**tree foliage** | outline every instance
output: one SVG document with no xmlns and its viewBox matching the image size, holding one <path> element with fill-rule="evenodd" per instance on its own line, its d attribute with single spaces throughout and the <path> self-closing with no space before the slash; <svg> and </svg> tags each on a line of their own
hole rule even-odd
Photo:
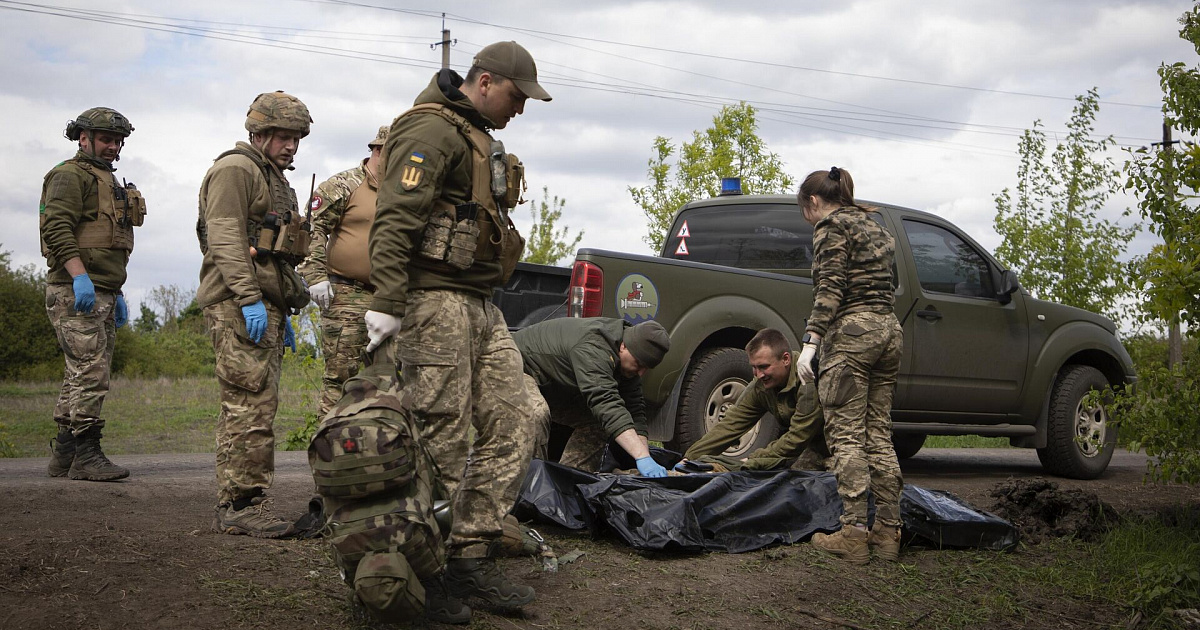
<svg viewBox="0 0 1200 630">
<path fill-rule="evenodd" d="M 37 371 L 39 367 L 47 367 L 42 372 L 53 372 L 56 366 L 61 375 L 61 356 L 55 332 L 47 316 L 45 306 L 45 276 L 33 264 L 13 269 L 9 252 L 0 252 L 0 379 L 18 378 Z"/>
<path fill-rule="evenodd" d="M 1019 272 L 1022 285 L 1036 296 L 1120 319 L 1120 299 L 1131 292 L 1127 266 L 1119 260 L 1139 227 L 1123 227 L 1119 223 L 1099 218 L 1098 214 L 1118 184 L 1119 171 L 1104 153 L 1116 143 L 1111 136 L 1096 140 L 1092 134 L 1099 105 L 1097 91 L 1093 89 L 1077 98 L 1066 136 L 1047 156 L 1046 135 L 1039 120 L 1023 134 L 1018 146 L 1020 157 L 1015 199 L 1008 187 L 995 197 L 997 212 L 993 224 L 1003 240 L 995 253 L 1000 260 Z M 1124 210 L 1122 217 L 1129 217 L 1130 211 Z"/>
<path fill-rule="evenodd" d="M 547 187 L 543 187 L 543 200 L 539 203 L 531 204 L 531 214 L 533 219 L 522 260 L 526 262 L 549 265 L 555 265 L 563 258 L 574 253 L 584 234 L 583 230 L 571 237 L 568 226 L 559 227 L 566 201 L 556 195 L 551 197 Z"/>
<path fill-rule="evenodd" d="M 712 126 L 702 131 L 695 131 L 691 141 L 683 143 L 678 150 L 669 138 L 657 136 L 652 145 L 653 156 L 649 159 L 647 173 L 649 183 L 641 188 L 628 187 L 633 199 L 643 209 L 648 221 L 648 233 L 643 239 L 655 253 L 660 251 L 675 213 L 685 204 L 694 200 L 716 196 L 719 192 L 721 177 L 741 177 L 744 194 L 767 194 L 788 192 L 796 181 L 785 172 L 783 162 L 777 154 L 770 152 L 757 131 L 756 109 L 742 101 L 739 105 L 726 106 L 714 117 Z M 673 167 L 670 160 L 678 156 Z"/>
</svg>

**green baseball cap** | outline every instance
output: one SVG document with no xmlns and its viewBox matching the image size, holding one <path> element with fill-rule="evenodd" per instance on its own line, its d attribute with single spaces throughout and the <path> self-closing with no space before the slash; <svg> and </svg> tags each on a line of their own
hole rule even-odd
<svg viewBox="0 0 1200 630">
<path fill-rule="evenodd" d="M 537 82 L 537 74 L 536 65 L 530 53 L 515 41 L 493 43 L 483 48 L 476 54 L 472 65 L 512 80 L 527 97 L 548 102 L 553 99 Z"/>
</svg>

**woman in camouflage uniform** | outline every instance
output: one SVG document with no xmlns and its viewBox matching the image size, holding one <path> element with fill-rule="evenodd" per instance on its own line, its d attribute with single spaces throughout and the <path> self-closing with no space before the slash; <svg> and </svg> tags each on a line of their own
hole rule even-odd
<svg viewBox="0 0 1200 630">
<path fill-rule="evenodd" d="M 894 282 L 892 272 L 895 244 L 891 234 L 853 199 L 853 182 L 848 172 L 835 167 L 809 174 L 800 187 L 798 202 L 807 221 L 814 225 L 814 302 L 797 368 L 802 380 L 814 379 L 812 362 L 820 347 L 818 394 L 826 420 L 825 431 L 843 504 L 842 529 L 831 535 L 815 534 L 813 545 L 856 564 L 867 564 L 872 547 L 880 558 L 894 561 L 898 558 L 900 533 L 899 498 L 902 487 L 901 472 L 891 439 L 891 404 L 902 353 L 902 332 L 894 313 Z M 877 509 L 874 527 L 867 532 L 867 489 L 874 494 Z"/>
</svg>

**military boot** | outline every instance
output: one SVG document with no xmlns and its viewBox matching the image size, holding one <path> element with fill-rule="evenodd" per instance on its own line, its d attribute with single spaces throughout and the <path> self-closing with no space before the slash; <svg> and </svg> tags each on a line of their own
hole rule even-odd
<svg viewBox="0 0 1200 630">
<path fill-rule="evenodd" d="M 447 624 L 469 624 L 473 610 L 460 599 L 451 594 L 445 582 L 444 574 L 422 581 L 426 596 L 424 617 L 428 621 Z"/>
<path fill-rule="evenodd" d="M 71 429 L 60 427 L 56 438 L 51 441 L 51 456 L 47 471 L 51 477 L 62 477 L 67 475 L 75 458 L 76 450 L 76 439 Z"/>
<path fill-rule="evenodd" d="M 216 509 L 216 514 L 212 529 L 218 533 L 236 535 L 248 535 L 253 537 L 274 539 L 288 536 L 293 533 L 293 523 L 280 518 L 273 513 L 271 501 L 260 494 L 255 496 L 240 498 L 230 503 L 219 505 Z"/>
<path fill-rule="evenodd" d="M 869 561 L 868 533 L 865 529 L 849 525 L 843 525 L 842 529 L 832 534 L 816 533 L 812 538 L 812 545 L 817 548 L 842 558 L 855 565 L 866 565 Z"/>
<path fill-rule="evenodd" d="M 112 481 L 129 477 L 129 470 L 113 463 L 105 455 L 100 447 L 101 429 L 93 427 L 76 436 L 76 450 L 74 459 L 68 472 L 69 478 L 73 480 Z"/>
<path fill-rule="evenodd" d="M 898 560 L 900 547 L 901 531 L 899 527 L 887 527 L 876 521 L 870 531 L 868 539 L 868 547 L 874 550 L 879 558 L 886 561 L 893 562 Z"/>
<path fill-rule="evenodd" d="M 506 608 L 518 608 L 533 601 L 535 597 L 534 588 L 511 581 L 504 575 L 494 558 L 449 558 L 444 578 L 451 593 L 461 598 L 476 597 L 495 605 Z"/>
</svg>

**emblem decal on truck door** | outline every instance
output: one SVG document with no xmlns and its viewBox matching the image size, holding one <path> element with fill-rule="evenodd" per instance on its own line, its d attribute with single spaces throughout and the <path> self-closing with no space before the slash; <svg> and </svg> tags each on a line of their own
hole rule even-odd
<svg viewBox="0 0 1200 630">
<path fill-rule="evenodd" d="M 634 273 L 628 275 L 618 283 L 616 291 L 616 304 L 618 313 L 624 320 L 636 323 L 653 319 L 657 314 L 659 298 L 657 290 L 649 278 L 641 274 Z"/>
</svg>

